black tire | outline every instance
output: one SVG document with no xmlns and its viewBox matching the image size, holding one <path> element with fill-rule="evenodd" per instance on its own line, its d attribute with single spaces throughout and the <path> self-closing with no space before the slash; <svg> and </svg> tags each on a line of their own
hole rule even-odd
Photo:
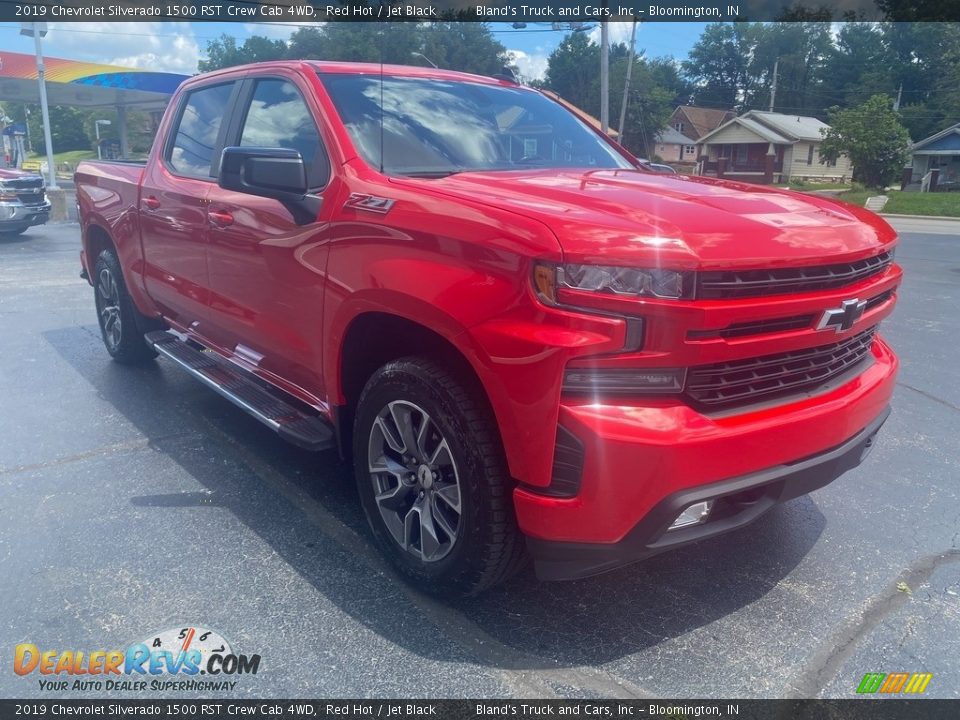
<svg viewBox="0 0 960 720">
<path fill-rule="evenodd" d="M 24 233 L 30 226 L 25 226 L 20 228 L 14 229 L 6 229 L 0 230 L 0 238 L 11 238 L 16 237 Z"/>
<path fill-rule="evenodd" d="M 433 361 L 420 358 L 404 358 L 384 365 L 369 379 L 358 401 L 353 438 L 355 476 L 363 508 L 378 546 L 405 578 L 434 595 L 472 596 L 505 580 L 522 566 L 526 557 L 524 539 L 517 526 L 512 501 L 512 483 L 493 416 L 479 392 Z M 372 473 L 370 469 L 381 438 L 386 442 L 385 431 L 373 429 L 380 416 L 385 420 L 393 407 L 408 408 L 412 406 L 427 414 L 435 445 L 447 443 L 452 470 L 457 474 L 459 515 L 454 540 L 441 558 L 427 562 L 422 535 L 419 549 L 406 549 L 392 533 L 375 493 L 374 483 L 393 482 L 393 472 Z M 451 509 L 433 496 L 444 492 L 444 479 L 435 474 L 433 487 L 417 484 L 413 488 L 413 502 L 434 503 L 432 522 L 437 520 L 438 507 Z M 445 534 L 441 529 L 453 524 L 436 525 L 441 531 L 433 539 Z M 423 514 L 416 513 L 422 526 Z M 410 481 L 418 474 L 415 470 L 409 477 Z"/>
<path fill-rule="evenodd" d="M 104 344 L 111 357 L 119 363 L 132 365 L 144 363 L 156 357 L 157 353 L 145 342 L 144 333 L 159 327 L 158 322 L 143 315 L 137 310 L 126 288 L 118 259 L 114 251 L 109 249 L 101 252 L 96 261 L 94 272 L 94 293 L 98 319 Z"/>
</svg>

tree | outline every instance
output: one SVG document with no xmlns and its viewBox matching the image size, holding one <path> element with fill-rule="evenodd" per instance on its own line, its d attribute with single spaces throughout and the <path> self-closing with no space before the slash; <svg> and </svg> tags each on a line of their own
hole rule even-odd
<svg viewBox="0 0 960 720">
<path fill-rule="evenodd" d="M 51 138 L 54 151 L 58 153 L 71 150 L 88 150 L 93 147 L 84 129 L 85 113 L 75 108 L 64 106 L 51 106 L 50 111 L 50 122 Z M 44 154 L 46 150 L 41 111 L 39 105 L 29 105 L 30 114 L 27 119 L 30 133 L 32 146 L 35 153 Z M 26 114 L 21 111 L 13 116 L 21 119 Z"/>
<path fill-rule="evenodd" d="M 583 33 L 575 32 L 567 35 L 550 55 L 544 85 L 578 107 L 593 115 L 599 115 L 600 101 L 599 77 L 600 48 Z"/>
<path fill-rule="evenodd" d="M 852 106 L 860 104 L 876 94 L 886 94 L 895 98 L 897 90 L 897 80 L 893 71 L 896 61 L 885 39 L 882 29 L 875 23 L 851 22 L 842 24 L 833 44 L 827 55 L 823 73 L 822 97 L 832 105 Z"/>
<path fill-rule="evenodd" d="M 960 0 L 877 0 L 877 5 L 880 10 L 884 11 L 886 18 L 891 21 L 903 23 L 911 22 L 940 22 L 949 17 L 955 18 L 960 7 Z"/>
<path fill-rule="evenodd" d="M 774 67 L 777 67 L 777 91 L 774 111 L 825 117 L 825 108 L 834 103 L 824 102 L 821 96 L 825 65 L 833 46 L 828 22 L 774 22 L 755 32 L 756 45 L 748 70 L 753 82 L 751 90 L 745 98 L 745 107 L 769 110 Z"/>
<path fill-rule="evenodd" d="M 259 36 L 251 36 L 239 47 L 234 38 L 225 35 L 208 43 L 207 58 L 199 63 L 199 70 L 205 71 L 249 63 L 280 59 L 367 62 L 412 65 L 423 65 L 427 62 L 420 54 L 441 68 L 490 75 L 500 72 L 507 62 L 507 49 L 494 38 L 487 24 L 472 22 L 400 23 L 374 23 L 337 21 L 315 26 L 302 26 L 292 34 L 288 43 Z"/>
<path fill-rule="evenodd" d="M 668 102 L 671 112 L 678 106 L 690 104 L 697 88 L 682 73 L 681 66 L 670 56 L 644 60 L 653 82 L 671 95 Z"/>
<path fill-rule="evenodd" d="M 635 56 L 622 143 L 630 150 L 641 156 L 649 155 L 655 136 L 665 125 L 679 97 L 689 97 L 689 86 L 679 77 L 675 64 L 669 59 L 647 61 L 641 53 Z M 600 116 L 600 87 L 599 78 L 600 48 L 583 33 L 570 33 L 548 58 L 548 68 L 543 86 L 595 117 Z M 613 44 L 610 49 L 610 114 L 614 126 L 622 103 L 625 76 L 629 58 L 629 50 L 625 44 Z"/>
<path fill-rule="evenodd" d="M 687 60 L 682 63 L 683 74 L 695 84 L 695 103 L 700 106 L 742 110 L 749 107 L 759 81 L 754 57 L 758 43 L 764 31 L 764 26 L 759 23 L 714 23 L 706 26 L 700 38 L 691 50 Z"/>
<path fill-rule="evenodd" d="M 328 22 L 323 26 L 299 28 L 291 37 L 287 55 L 290 59 L 308 59 L 359 62 L 381 62 L 395 64 L 422 64 L 422 60 L 415 57 L 411 54 L 422 49 L 421 29 L 417 23 L 371 23 L 341 22 Z"/>
<path fill-rule="evenodd" d="M 907 158 L 907 148 L 910 138 L 897 113 L 892 109 L 890 98 L 884 95 L 875 95 L 859 106 L 848 109 L 832 108 L 829 114 L 831 128 L 825 133 L 820 150 L 820 157 L 829 162 L 834 161 L 842 154 L 848 156 L 854 165 L 855 177 L 869 187 L 883 188 L 899 175 Z"/>
<path fill-rule="evenodd" d="M 422 26 L 417 26 L 422 44 L 421 52 L 441 68 L 484 75 L 494 75 L 500 73 L 509 62 L 506 47 L 494 38 L 487 24 L 472 22 L 435 22 Z M 398 23 L 404 26 L 411 23 Z"/>
<path fill-rule="evenodd" d="M 262 36 L 251 36 L 239 48 L 234 37 L 223 34 L 219 38 L 207 42 L 207 59 L 198 62 L 199 71 L 204 72 L 249 63 L 283 59 L 287 52 L 287 45 L 281 40 L 271 40 Z"/>
<path fill-rule="evenodd" d="M 623 136 L 619 141 L 638 156 L 650 157 L 654 148 L 656 135 L 666 124 L 675 106 L 675 88 L 664 87 L 656 78 L 665 75 L 664 66 L 659 63 L 655 66 L 644 58 L 635 56 Z M 622 102 L 625 77 L 629 54 L 626 45 L 614 45 L 611 49 L 610 96 L 612 125 L 616 123 Z M 599 82 L 597 93 L 599 97 Z"/>
</svg>

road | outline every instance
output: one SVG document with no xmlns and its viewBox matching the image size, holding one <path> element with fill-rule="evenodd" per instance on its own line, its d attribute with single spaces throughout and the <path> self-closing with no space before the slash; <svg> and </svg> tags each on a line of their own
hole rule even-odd
<svg viewBox="0 0 960 720">
<path fill-rule="evenodd" d="M 44 226 L 0 245 L 0 648 L 0 697 L 103 697 L 105 691 L 40 691 L 36 675 L 17 677 L 9 664 L 15 644 L 31 642 L 43 649 L 119 650 L 164 630 L 191 626 L 215 629 L 239 652 L 262 656 L 258 675 L 233 676 L 235 690 L 217 697 L 851 697 L 865 672 L 933 672 L 927 696 L 960 698 L 960 364 L 956 357 L 960 323 L 960 224 L 905 223 L 897 258 L 907 270 L 899 308 L 882 329 L 904 360 L 892 414 L 866 463 L 827 488 L 774 509 L 750 528 L 589 581 L 540 585 L 530 572 L 479 598 L 445 605 L 401 583 L 371 548 L 348 469 L 335 455 L 300 453 L 164 360 L 137 370 L 110 363 L 97 330 L 91 289 L 78 277 L 78 231 L 76 225 Z M 113 697 L 157 696 L 147 690 Z"/>
</svg>

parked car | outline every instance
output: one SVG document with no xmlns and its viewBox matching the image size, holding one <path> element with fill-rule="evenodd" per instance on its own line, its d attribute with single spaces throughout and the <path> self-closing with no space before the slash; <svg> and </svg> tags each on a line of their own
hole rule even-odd
<svg viewBox="0 0 960 720">
<path fill-rule="evenodd" d="M 581 578 L 744 526 L 774 505 L 821 487 L 862 462 L 887 414 L 898 362 L 877 328 L 893 310 L 902 272 L 892 259 L 897 236 L 885 221 L 861 207 L 763 186 L 656 173 L 546 95 L 505 80 L 425 68 L 307 61 L 257 64 L 199 75 L 181 85 L 167 110 L 146 163 L 82 162 L 75 176 L 81 223 L 83 275 L 90 280 L 106 350 L 119 363 L 142 363 L 159 353 L 299 447 L 317 451 L 336 447 L 353 461 L 359 495 L 376 543 L 405 577 L 434 592 L 475 593 L 503 581 L 531 555 L 540 578 Z"/>
<path fill-rule="evenodd" d="M 43 178 L 36 174 L 13 169 L 0 169 L 0 236 L 14 236 L 25 232 L 29 227 L 44 224 L 48 221 L 51 206 L 45 195 L 45 184 Z"/>
</svg>

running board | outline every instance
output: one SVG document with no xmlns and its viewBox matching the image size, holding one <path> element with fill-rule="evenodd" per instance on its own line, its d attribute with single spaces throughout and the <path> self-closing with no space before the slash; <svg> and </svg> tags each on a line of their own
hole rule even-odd
<svg viewBox="0 0 960 720">
<path fill-rule="evenodd" d="M 267 389 L 264 382 L 210 350 L 199 350 L 171 333 L 164 331 L 155 331 L 145 334 L 146 341 L 160 354 L 176 363 L 197 379 L 256 418 L 290 443 L 310 451 L 321 451 L 335 447 L 334 431 L 330 424 L 317 415 L 307 413 L 279 397 L 279 390 L 274 393 Z"/>
</svg>

